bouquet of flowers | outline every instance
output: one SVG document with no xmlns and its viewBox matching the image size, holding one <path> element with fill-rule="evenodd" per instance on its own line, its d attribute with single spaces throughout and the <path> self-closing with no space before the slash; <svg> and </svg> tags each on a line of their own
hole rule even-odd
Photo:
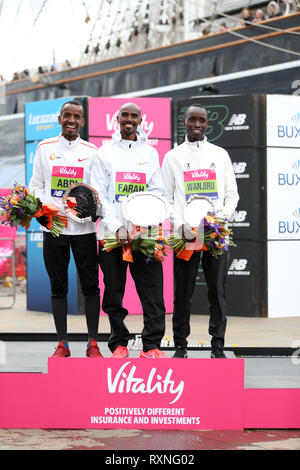
<svg viewBox="0 0 300 470">
<path fill-rule="evenodd" d="M 27 229 L 29 228 L 32 218 L 44 216 L 48 219 L 46 226 L 49 229 L 53 236 L 58 236 L 65 227 L 67 227 L 67 218 L 58 214 L 60 210 L 53 204 L 43 204 L 34 194 L 30 194 L 28 188 L 18 183 L 15 183 L 10 194 L 0 198 L 0 213 L 1 223 L 6 225 L 15 226 L 21 225 Z"/>
<path fill-rule="evenodd" d="M 148 229 L 148 234 L 146 229 L 134 225 L 129 237 L 132 239 L 131 244 L 123 248 L 123 259 L 132 263 L 132 251 L 140 251 L 146 256 L 148 261 L 153 260 L 162 262 L 167 254 L 167 249 L 168 245 L 167 241 L 164 237 L 163 231 L 161 226 Z M 115 235 L 107 234 L 102 242 L 103 246 L 103 250 L 108 251 L 108 252 L 117 247 L 120 246 L 118 241 Z"/>
<path fill-rule="evenodd" d="M 228 219 L 220 217 L 216 212 L 209 212 L 204 218 L 198 229 L 193 229 L 196 237 L 196 241 L 191 243 L 187 243 L 181 238 L 180 234 L 171 234 L 168 240 L 168 243 L 171 249 L 176 253 L 177 257 L 188 260 L 192 256 L 194 249 L 204 251 L 209 251 L 211 255 L 217 258 L 225 252 L 228 251 L 229 246 L 236 246 L 232 239 L 232 231 L 227 227 Z"/>
</svg>

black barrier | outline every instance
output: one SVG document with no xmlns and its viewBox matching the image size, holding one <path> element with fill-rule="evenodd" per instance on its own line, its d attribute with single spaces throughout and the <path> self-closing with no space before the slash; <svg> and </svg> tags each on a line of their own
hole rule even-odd
<svg viewBox="0 0 300 470">
<path fill-rule="evenodd" d="M 185 129 L 183 121 L 184 112 L 191 104 L 200 104 L 206 108 L 209 120 L 209 125 L 206 134 L 209 142 L 227 149 L 232 161 L 237 183 L 240 200 L 229 222 L 229 226 L 233 232 L 233 237 L 236 247 L 230 248 L 228 256 L 227 309 L 228 316 L 267 316 L 267 255 L 266 232 L 267 228 L 266 219 L 266 160 L 265 137 L 266 130 L 265 107 L 265 95 L 235 95 L 231 96 L 194 97 L 190 99 L 176 100 L 177 111 L 175 117 L 175 124 L 178 145 L 183 142 L 185 135 Z M 207 289 L 200 262 L 192 306 L 192 314 L 209 315 L 209 307 L 207 297 Z"/>
</svg>

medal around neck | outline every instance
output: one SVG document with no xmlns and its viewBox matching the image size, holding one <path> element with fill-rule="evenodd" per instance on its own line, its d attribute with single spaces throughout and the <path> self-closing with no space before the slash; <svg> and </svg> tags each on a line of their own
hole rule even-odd
<svg viewBox="0 0 300 470">
<path fill-rule="evenodd" d="M 84 183 L 76 183 L 70 186 L 66 191 L 62 201 L 64 208 L 65 213 L 73 220 L 79 223 L 91 222 L 95 222 L 101 215 L 101 203 L 99 199 L 98 194 L 95 189 L 88 185 Z"/>
<path fill-rule="evenodd" d="M 125 219 L 135 225 L 142 227 L 157 226 L 163 223 L 170 215 L 170 209 L 166 200 L 161 196 L 152 192 L 140 192 L 132 194 L 122 201 L 122 212 Z"/>
<path fill-rule="evenodd" d="M 204 217 L 206 217 L 208 213 L 214 211 L 214 206 L 211 200 L 205 196 L 193 195 L 186 204 L 184 218 L 185 222 L 190 224 L 191 227 L 198 227 L 201 223 Z"/>
</svg>

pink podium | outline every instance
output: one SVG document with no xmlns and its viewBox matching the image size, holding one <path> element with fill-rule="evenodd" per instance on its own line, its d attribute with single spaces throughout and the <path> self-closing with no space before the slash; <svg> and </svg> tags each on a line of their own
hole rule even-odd
<svg viewBox="0 0 300 470">
<path fill-rule="evenodd" d="M 244 389 L 244 359 L 238 359 L 160 359 L 154 360 L 136 359 L 48 358 L 48 373 L 0 373 L 0 428 L 61 428 L 84 429 L 126 428 L 131 429 L 231 429 L 240 430 L 244 428 L 300 428 L 300 389 Z"/>
</svg>

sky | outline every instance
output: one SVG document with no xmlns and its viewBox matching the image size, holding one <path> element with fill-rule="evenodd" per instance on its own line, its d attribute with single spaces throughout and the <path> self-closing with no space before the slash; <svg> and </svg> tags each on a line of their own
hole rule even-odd
<svg viewBox="0 0 300 470">
<path fill-rule="evenodd" d="M 6 80 L 11 80 L 14 72 L 24 70 L 25 68 L 34 69 L 41 65 L 52 65 L 54 53 L 57 64 L 67 59 L 72 63 L 72 59 L 79 59 L 85 48 L 89 38 L 93 22 L 85 23 L 87 12 L 91 18 L 97 17 L 100 1 L 95 0 L 0 0 L 0 72 Z"/>
</svg>

